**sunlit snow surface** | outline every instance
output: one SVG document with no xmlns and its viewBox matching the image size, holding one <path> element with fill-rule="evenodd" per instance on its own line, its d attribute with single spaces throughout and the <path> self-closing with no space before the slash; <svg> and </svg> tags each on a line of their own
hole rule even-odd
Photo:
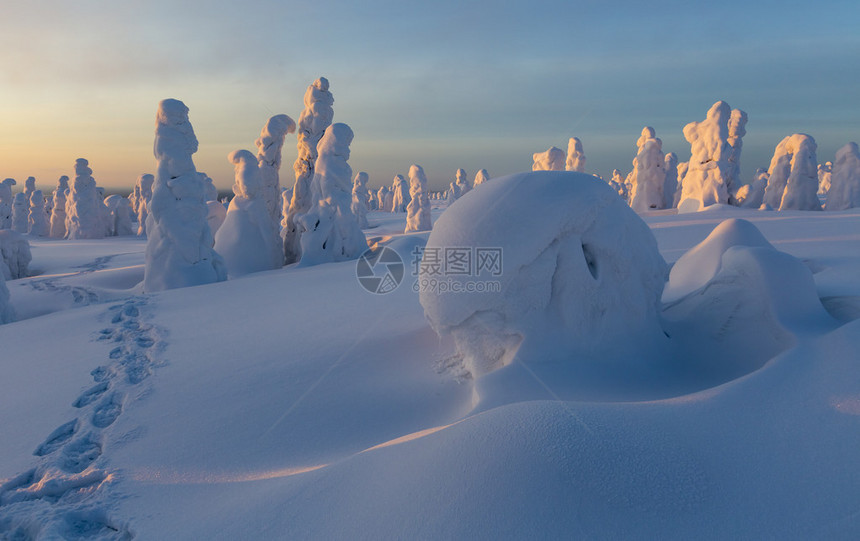
<svg viewBox="0 0 860 541">
<path fill-rule="evenodd" d="M 783 352 L 753 370 L 734 361 L 766 350 L 739 328 L 736 340 L 673 337 L 681 364 L 589 382 L 567 382 L 564 369 L 519 362 L 475 381 L 452 369 L 453 343 L 434 334 L 412 289 L 412 251 L 426 242 L 429 233 L 403 235 L 406 215 L 370 211 L 368 238 L 399 250 L 407 272 L 400 288 L 384 296 L 367 293 L 356 279 L 354 262 L 267 271 L 224 282 L 142 296 L 144 241 L 132 237 L 73 241 L 31 239 L 33 277 L 7 282 L 19 321 L 0 327 L 0 538 L 214 539 L 667 538 L 856 538 L 860 529 L 860 321 L 860 212 L 758 212 L 719 207 L 682 216 L 663 211 L 645 217 L 667 262 L 672 264 L 727 218 L 751 221 L 773 247 L 796 257 L 810 270 L 833 329 L 793 333 Z"/>
</svg>

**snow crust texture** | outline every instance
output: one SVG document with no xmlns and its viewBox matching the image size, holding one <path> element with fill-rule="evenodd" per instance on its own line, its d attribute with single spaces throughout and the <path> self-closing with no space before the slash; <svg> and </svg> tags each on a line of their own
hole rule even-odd
<svg viewBox="0 0 860 541">
<path fill-rule="evenodd" d="M 427 250 L 438 251 L 460 247 L 501 251 L 503 266 L 498 276 L 482 274 L 444 276 L 464 292 L 474 287 L 467 284 L 477 280 L 498 281 L 499 290 L 459 294 L 439 294 L 430 287 L 420 289 L 420 300 L 429 321 L 438 333 L 452 335 L 468 371 L 476 377 L 511 363 L 518 352 L 536 358 L 570 361 L 597 356 L 616 357 L 659 343 L 663 335 L 658 322 L 659 302 L 668 269 L 647 226 L 607 184 L 591 175 L 573 172 L 534 172 L 499 178 L 448 208 L 437 221 L 427 243 Z M 423 265 L 421 279 L 431 285 L 434 278 Z M 519 216 L 517 226 L 511 227 L 510 216 Z M 542 352 L 541 344 L 554 344 Z"/>
</svg>

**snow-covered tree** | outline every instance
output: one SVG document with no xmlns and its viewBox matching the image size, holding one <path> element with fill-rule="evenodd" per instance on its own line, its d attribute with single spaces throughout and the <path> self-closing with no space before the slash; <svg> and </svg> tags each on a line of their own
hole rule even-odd
<svg viewBox="0 0 860 541">
<path fill-rule="evenodd" d="M 34 190 L 30 197 L 30 205 L 28 219 L 28 230 L 29 234 L 39 237 L 47 237 L 50 232 L 50 227 L 49 218 L 45 208 L 45 199 L 41 190 Z"/>
<path fill-rule="evenodd" d="M 139 194 L 137 209 L 138 230 L 137 234 L 140 236 L 147 236 L 146 225 L 148 213 L 148 206 L 152 196 L 152 188 L 155 178 L 152 174 L 143 174 L 138 179 L 137 183 Z"/>
<path fill-rule="evenodd" d="M 820 195 L 826 195 L 830 188 L 832 176 L 832 162 L 828 161 L 823 164 L 819 164 L 818 169 L 819 188 L 817 193 Z"/>
<path fill-rule="evenodd" d="M 687 173 L 689 166 L 689 162 L 680 162 L 677 167 L 678 174 L 677 181 L 677 187 L 673 199 L 673 208 L 677 208 L 680 202 L 681 197 L 683 192 L 683 183 Z"/>
<path fill-rule="evenodd" d="M 744 208 L 752 208 L 757 209 L 762 206 L 765 191 L 768 181 L 768 172 L 764 169 L 758 167 L 751 183 L 743 185 L 736 191 L 735 196 L 738 205 Z"/>
<path fill-rule="evenodd" d="M 204 201 L 218 201 L 218 191 L 214 184 L 213 179 L 203 172 L 197 172 L 198 175 L 203 185 L 204 195 Z"/>
<path fill-rule="evenodd" d="M 29 226 L 29 203 L 28 196 L 23 192 L 18 192 L 13 199 L 12 212 L 12 229 L 18 233 L 27 234 Z"/>
<path fill-rule="evenodd" d="M 473 184 L 475 186 L 477 186 L 484 183 L 490 179 L 489 174 L 486 169 L 480 169 L 476 174 Z"/>
<path fill-rule="evenodd" d="M 452 181 L 449 185 L 449 187 L 445 194 L 445 199 L 449 205 L 458 199 L 462 194 L 460 185 L 456 181 Z"/>
<path fill-rule="evenodd" d="M 7 280 L 12 280 L 26 277 L 29 275 L 28 266 L 32 259 L 32 256 L 29 243 L 26 237 L 22 234 L 12 230 L 9 229 L 5 230 L 0 230 L 0 275 Z"/>
<path fill-rule="evenodd" d="M 818 180 L 816 151 L 817 146 L 813 138 L 805 134 L 794 134 L 783 139 L 776 147 L 768 172 L 768 182 L 765 191 L 763 203 L 774 209 L 783 210 L 820 210 L 820 203 L 817 198 Z"/>
<path fill-rule="evenodd" d="M 11 178 L 7 178 L 0 183 L 0 230 L 5 229 L 12 229 L 12 224 L 13 206 L 14 198 L 12 192 L 12 186 L 16 185 L 16 181 Z"/>
<path fill-rule="evenodd" d="M 563 150 L 556 147 L 552 146 L 547 151 L 533 154 L 533 162 L 532 171 L 562 171 L 565 167 L 566 156 Z"/>
<path fill-rule="evenodd" d="M 105 229 L 102 219 L 102 203 L 99 198 L 96 186 L 96 182 L 92 176 L 92 171 L 86 159 L 81 158 L 76 160 L 75 167 L 75 176 L 66 199 L 66 238 L 71 239 L 95 239 L 104 237 Z"/>
<path fill-rule="evenodd" d="M 578 137 L 572 137 L 569 140 L 565 166 L 565 170 L 570 171 L 585 172 L 586 157 L 584 153 L 582 142 Z"/>
<path fill-rule="evenodd" d="M 352 170 L 348 163 L 350 152 L 349 146 L 355 134 L 347 124 L 336 123 L 327 128 L 318 146 L 319 155 L 314 168 L 314 176 L 311 186 L 311 194 L 314 204 L 307 213 L 297 218 L 302 229 L 301 236 L 302 257 L 299 264 L 306 266 L 330 262 L 349 260 L 358 258 L 367 248 L 366 239 L 351 208 L 352 196 Z"/>
<path fill-rule="evenodd" d="M 115 194 L 105 198 L 105 204 L 110 213 L 110 230 L 112 236 L 127 236 L 136 234 L 136 230 L 133 226 L 132 215 L 133 212 L 130 200 L 119 195 Z"/>
<path fill-rule="evenodd" d="M 745 132 L 746 114 L 741 111 L 734 113 L 726 102 L 718 101 L 707 112 L 706 119 L 700 122 L 691 122 L 685 126 L 683 132 L 686 139 L 691 145 L 691 157 L 682 184 L 682 193 L 678 207 L 681 212 L 697 211 L 709 205 L 729 203 L 729 191 L 734 181 L 732 175 L 736 172 L 739 165 L 741 138 Z M 730 121 L 732 121 L 732 131 L 734 144 L 730 144 Z"/>
<path fill-rule="evenodd" d="M 674 196 L 678 186 L 678 160 L 677 156 L 673 151 L 665 155 L 665 162 L 664 167 L 666 174 L 665 181 L 663 187 L 663 198 L 664 208 L 673 208 L 674 202 Z"/>
<path fill-rule="evenodd" d="M 268 119 L 255 143 L 257 150 L 257 157 L 264 189 L 264 195 L 268 211 L 274 224 L 279 224 L 283 218 L 279 172 L 281 165 L 283 144 L 288 133 L 296 133 L 296 122 L 286 114 L 279 114 Z"/>
<path fill-rule="evenodd" d="M 105 192 L 104 187 L 96 187 L 97 198 L 99 203 L 99 211 L 100 219 L 104 233 L 104 236 L 113 236 L 115 234 L 111 220 L 111 210 L 106 203 Z"/>
<path fill-rule="evenodd" d="M 64 175 L 58 179 L 58 184 L 53 195 L 53 205 L 50 220 L 50 237 L 61 239 L 66 237 L 66 206 L 67 196 L 69 192 L 69 177 Z"/>
<path fill-rule="evenodd" d="M 189 109 L 180 100 L 166 99 L 159 103 L 156 120 L 154 154 L 157 161 L 157 172 L 148 209 L 147 228 L 148 239 L 145 254 L 144 292 L 150 292 L 222 281 L 226 279 L 226 268 L 222 258 L 213 249 L 214 240 L 206 219 L 208 211 L 204 198 L 204 187 L 191 157 L 198 150 L 198 143 L 188 116 Z"/>
<path fill-rule="evenodd" d="M 281 215 L 280 226 L 281 234 L 283 237 L 283 233 L 287 226 L 287 218 L 292 198 L 293 188 L 282 187 L 280 196 L 281 200 Z"/>
<path fill-rule="evenodd" d="M 35 184 L 36 178 L 30 175 L 25 181 L 25 186 L 23 192 L 29 202 L 32 195 L 36 189 Z"/>
<path fill-rule="evenodd" d="M 390 191 L 387 186 L 381 186 L 377 192 L 378 210 L 380 211 L 389 212 L 392 210 L 388 205 L 388 195 Z"/>
<path fill-rule="evenodd" d="M 456 170 L 455 181 L 459 188 L 459 193 L 461 197 L 471 190 L 471 188 L 468 182 L 466 170 L 460 168 Z"/>
<path fill-rule="evenodd" d="M 825 210 L 842 210 L 860 207 L 860 151 L 856 142 L 850 142 L 839 149 L 836 154 L 832 170 L 831 186 L 827 194 Z"/>
<path fill-rule="evenodd" d="M 624 175 L 617 169 L 613 169 L 612 176 L 607 182 L 619 195 L 624 201 L 628 201 L 628 193 Z"/>
<path fill-rule="evenodd" d="M 298 156 L 294 164 L 294 168 L 296 179 L 289 211 L 286 217 L 286 226 L 283 231 L 285 259 L 286 265 L 301 260 L 301 233 L 296 222 L 297 217 L 308 212 L 314 203 L 311 193 L 310 186 L 315 174 L 315 165 L 318 155 L 318 144 L 333 118 L 333 107 L 334 99 L 329 89 L 329 81 L 321 76 L 307 90 L 304 96 L 304 109 L 299 118 L 297 133 L 297 144 Z"/>
<path fill-rule="evenodd" d="M 666 179 L 665 158 L 662 148 L 662 142 L 656 135 L 653 128 L 645 127 L 637 143 L 639 150 L 636 157 L 633 161 L 633 169 L 631 173 L 631 183 L 633 187 L 630 197 L 630 205 L 636 212 L 664 208 L 663 190 Z"/>
<path fill-rule="evenodd" d="M 424 231 L 428 231 L 432 228 L 430 211 L 431 209 L 429 195 L 427 191 L 427 181 L 426 176 L 422 167 L 414 164 L 410 168 L 409 172 L 410 186 L 410 194 L 411 198 L 407 208 L 407 223 L 405 232 Z"/>
<path fill-rule="evenodd" d="M 731 148 L 730 154 L 728 159 L 729 163 L 729 175 L 727 181 L 727 190 L 730 204 L 736 204 L 733 195 L 741 185 L 740 174 L 740 161 L 742 149 L 742 137 L 747 134 L 745 127 L 748 120 L 748 116 L 746 112 L 735 108 L 731 113 L 728 126 L 728 143 Z"/>
<path fill-rule="evenodd" d="M 246 150 L 238 150 L 231 153 L 227 158 L 235 167 L 235 183 L 232 188 L 235 195 L 231 201 L 223 223 L 217 230 L 215 237 L 215 251 L 223 257 L 227 267 L 229 276 L 235 277 L 250 273 L 280 268 L 283 264 L 282 242 L 268 209 L 267 193 L 270 188 L 263 180 L 263 168 L 259 167 L 258 157 Z"/>
<path fill-rule="evenodd" d="M 369 202 L 370 194 L 367 187 L 367 183 L 369 179 L 369 175 L 365 172 L 359 172 L 355 177 L 353 181 L 352 198 L 351 210 L 358 220 L 359 226 L 363 229 L 369 227 L 367 219 L 367 213 L 369 209 Z"/>
<path fill-rule="evenodd" d="M 390 193 L 392 194 L 392 205 L 391 212 L 406 212 L 406 209 L 410 201 L 408 181 L 401 175 L 397 174 L 394 178 L 392 188 Z"/>
</svg>

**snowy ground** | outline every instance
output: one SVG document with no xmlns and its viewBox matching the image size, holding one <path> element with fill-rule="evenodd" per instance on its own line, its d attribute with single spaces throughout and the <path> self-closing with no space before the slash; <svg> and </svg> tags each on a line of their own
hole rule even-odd
<svg viewBox="0 0 860 541">
<path fill-rule="evenodd" d="M 412 287 L 411 251 L 427 241 L 428 234 L 401 235 L 406 214 L 370 213 L 369 239 L 397 248 L 407 266 L 405 282 L 393 293 L 374 296 L 357 283 L 355 262 L 263 272 L 221 283 L 142 296 L 144 241 L 132 238 L 80 241 L 31 240 L 35 276 L 7 283 L 20 321 L 0 327 L 0 538 L 218 539 L 665 538 L 779 538 L 856 539 L 860 533 L 860 243 L 860 212 L 764 212 L 717 208 L 684 216 L 661 211 L 645 217 L 667 262 L 674 262 L 728 217 L 751 220 L 775 247 L 800 259 L 812 270 L 819 297 L 835 319 L 827 333 L 798 334 L 784 352 L 750 373 L 726 382 L 726 372 L 696 378 L 651 373 L 630 375 L 622 385 L 585 388 L 527 370 L 472 382 L 447 369 L 453 345 L 431 331 Z M 691 363 L 741 357 L 753 344 L 729 341 L 685 345 Z"/>
</svg>

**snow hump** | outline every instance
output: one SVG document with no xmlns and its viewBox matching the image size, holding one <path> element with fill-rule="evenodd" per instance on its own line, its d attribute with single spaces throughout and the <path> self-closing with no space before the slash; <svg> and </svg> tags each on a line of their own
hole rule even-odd
<svg viewBox="0 0 860 541">
<path fill-rule="evenodd" d="M 433 328 L 440 334 L 451 334 L 467 369 L 476 377 L 513 362 L 515 356 L 528 352 L 529 359 L 568 360 L 600 354 L 607 358 L 619 358 L 663 337 L 658 320 L 658 308 L 667 269 L 650 229 L 606 183 L 591 175 L 575 172 L 529 172 L 499 178 L 451 205 L 435 224 L 424 253 L 443 253 L 445 249 L 468 249 L 479 262 L 478 250 L 498 251 L 501 258 L 498 274 L 473 267 L 471 275 L 449 274 L 441 277 L 430 275 L 431 266 L 423 265 L 419 280 L 421 304 Z M 432 280 L 443 280 L 461 293 L 440 293 L 432 288 Z"/>
</svg>

